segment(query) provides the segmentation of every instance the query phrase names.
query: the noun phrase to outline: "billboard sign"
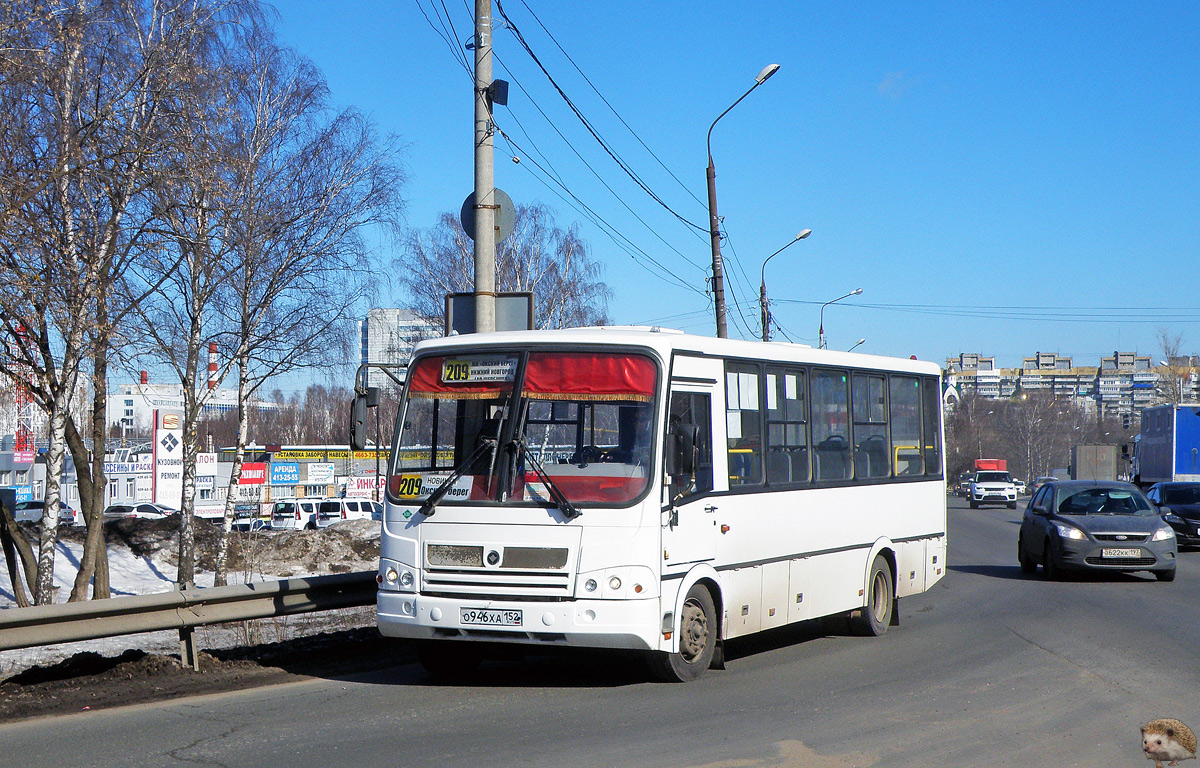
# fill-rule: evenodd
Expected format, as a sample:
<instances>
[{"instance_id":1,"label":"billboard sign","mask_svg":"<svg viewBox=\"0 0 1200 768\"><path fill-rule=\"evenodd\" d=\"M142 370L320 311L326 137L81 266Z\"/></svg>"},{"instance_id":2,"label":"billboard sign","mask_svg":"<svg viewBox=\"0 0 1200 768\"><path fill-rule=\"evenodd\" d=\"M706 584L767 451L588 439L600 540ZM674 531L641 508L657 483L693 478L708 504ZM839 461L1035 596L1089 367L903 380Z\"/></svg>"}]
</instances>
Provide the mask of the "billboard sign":
<instances>
[{"instance_id":1,"label":"billboard sign","mask_svg":"<svg viewBox=\"0 0 1200 768\"><path fill-rule=\"evenodd\" d=\"M153 501L173 509L180 509L182 505L183 477L183 441L182 414L176 411L155 410L154 415L154 435L153 456L154 472Z\"/></svg>"},{"instance_id":2,"label":"billboard sign","mask_svg":"<svg viewBox=\"0 0 1200 768\"><path fill-rule=\"evenodd\" d=\"M335 465L332 463L310 463L306 465L306 482L310 484L329 484L334 482L334 475Z\"/></svg>"},{"instance_id":3,"label":"billboard sign","mask_svg":"<svg viewBox=\"0 0 1200 768\"><path fill-rule=\"evenodd\" d=\"M239 485L261 485L266 483L268 466L265 462L244 462L241 466L241 473L238 481Z\"/></svg>"},{"instance_id":4,"label":"billboard sign","mask_svg":"<svg viewBox=\"0 0 1200 768\"><path fill-rule=\"evenodd\" d=\"M270 466L270 485L294 485L299 483L300 479L299 462L273 462Z\"/></svg>"}]
</instances>

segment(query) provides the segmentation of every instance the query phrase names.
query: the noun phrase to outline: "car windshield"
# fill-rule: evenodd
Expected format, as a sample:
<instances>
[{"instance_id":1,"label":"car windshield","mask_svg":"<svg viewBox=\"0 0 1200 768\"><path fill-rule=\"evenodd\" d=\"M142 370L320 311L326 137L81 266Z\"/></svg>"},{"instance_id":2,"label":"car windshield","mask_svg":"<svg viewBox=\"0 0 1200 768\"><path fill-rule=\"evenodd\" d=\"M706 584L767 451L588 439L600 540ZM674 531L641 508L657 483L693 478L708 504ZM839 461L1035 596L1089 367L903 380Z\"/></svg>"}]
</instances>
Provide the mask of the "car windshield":
<instances>
[{"instance_id":1,"label":"car windshield","mask_svg":"<svg viewBox=\"0 0 1200 768\"><path fill-rule=\"evenodd\" d=\"M409 390L388 483L390 497L408 503L424 500L448 482L441 502L498 502L512 504L552 504L557 494L573 504L626 504L639 497L649 483L657 367L649 357L628 352L515 352L424 357L415 362L409 372Z\"/></svg>"},{"instance_id":2,"label":"car windshield","mask_svg":"<svg viewBox=\"0 0 1200 768\"><path fill-rule=\"evenodd\" d=\"M1057 509L1059 514L1066 515L1153 515L1154 511L1146 499L1136 490L1117 488L1093 488L1079 489L1065 488L1060 490L1060 498Z\"/></svg>"},{"instance_id":3,"label":"car windshield","mask_svg":"<svg viewBox=\"0 0 1200 768\"><path fill-rule=\"evenodd\" d=\"M1165 486L1163 490L1163 503L1169 505L1173 504L1180 505L1200 504L1200 484L1187 486Z\"/></svg>"},{"instance_id":4,"label":"car windshield","mask_svg":"<svg viewBox=\"0 0 1200 768\"><path fill-rule=\"evenodd\" d=\"M976 478L976 482L984 483L989 482L1011 482L1011 476L1006 472L992 471L990 472L979 472Z\"/></svg>"}]
</instances>

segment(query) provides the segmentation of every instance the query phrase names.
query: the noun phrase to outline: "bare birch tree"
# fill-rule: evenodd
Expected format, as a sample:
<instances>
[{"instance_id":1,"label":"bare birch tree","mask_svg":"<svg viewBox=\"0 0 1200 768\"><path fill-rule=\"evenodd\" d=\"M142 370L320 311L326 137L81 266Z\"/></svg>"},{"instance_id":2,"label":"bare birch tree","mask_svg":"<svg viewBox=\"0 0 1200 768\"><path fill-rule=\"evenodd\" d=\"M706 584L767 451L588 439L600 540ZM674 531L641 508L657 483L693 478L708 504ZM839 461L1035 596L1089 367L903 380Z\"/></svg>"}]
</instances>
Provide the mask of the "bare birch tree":
<instances>
[{"instance_id":1,"label":"bare birch tree","mask_svg":"<svg viewBox=\"0 0 1200 768\"><path fill-rule=\"evenodd\" d=\"M539 329L607 324L607 307L611 291L601 278L601 265L592 259L575 226L563 230L555 225L552 213L543 204L516 206L514 231L497 246L496 283L498 291L513 292L532 291L534 295L534 324ZM394 264L400 282L412 298L412 310L433 320L444 315L444 298L446 293L473 292L473 243L463 230L456 216L444 212L435 227L427 231L415 230L408 233L403 254Z\"/></svg>"},{"instance_id":2,"label":"bare birch tree","mask_svg":"<svg viewBox=\"0 0 1200 768\"><path fill-rule=\"evenodd\" d=\"M374 287L364 230L393 227L401 207L395 142L376 139L369 123L353 109L335 113L327 107L327 87L311 63L276 45L262 30L247 39L235 104L228 172L237 196L231 209L230 244L236 264L227 286L228 298L222 303L225 327L222 346L230 350L237 373L238 425L235 456L217 559L216 583L224 584L236 486L248 436L251 397L272 377L304 367L344 363L349 356L353 312Z\"/></svg>"}]
</instances>

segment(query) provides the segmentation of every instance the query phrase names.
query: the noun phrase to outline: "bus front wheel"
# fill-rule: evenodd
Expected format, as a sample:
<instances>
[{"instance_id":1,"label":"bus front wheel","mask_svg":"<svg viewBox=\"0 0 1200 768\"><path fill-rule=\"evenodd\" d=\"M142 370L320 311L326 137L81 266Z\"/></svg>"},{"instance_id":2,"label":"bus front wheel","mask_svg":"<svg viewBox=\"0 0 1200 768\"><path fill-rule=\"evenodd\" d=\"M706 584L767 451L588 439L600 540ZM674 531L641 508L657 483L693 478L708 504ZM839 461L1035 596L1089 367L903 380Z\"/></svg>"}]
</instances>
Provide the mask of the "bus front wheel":
<instances>
[{"instance_id":1,"label":"bus front wheel","mask_svg":"<svg viewBox=\"0 0 1200 768\"><path fill-rule=\"evenodd\" d=\"M686 682L699 678L711 666L716 648L718 627L715 606L710 592L704 585L696 584L689 590L682 609L679 624L679 653L652 652L650 658L651 671L657 679L667 682Z\"/></svg>"},{"instance_id":2,"label":"bus front wheel","mask_svg":"<svg viewBox=\"0 0 1200 768\"><path fill-rule=\"evenodd\" d=\"M895 601L892 574L887 561L881 556L877 556L872 565L868 586L867 601L865 606L851 614L851 628L855 634L863 636L878 636L884 634L891 622Z\"/></svg>"}]
</instances>

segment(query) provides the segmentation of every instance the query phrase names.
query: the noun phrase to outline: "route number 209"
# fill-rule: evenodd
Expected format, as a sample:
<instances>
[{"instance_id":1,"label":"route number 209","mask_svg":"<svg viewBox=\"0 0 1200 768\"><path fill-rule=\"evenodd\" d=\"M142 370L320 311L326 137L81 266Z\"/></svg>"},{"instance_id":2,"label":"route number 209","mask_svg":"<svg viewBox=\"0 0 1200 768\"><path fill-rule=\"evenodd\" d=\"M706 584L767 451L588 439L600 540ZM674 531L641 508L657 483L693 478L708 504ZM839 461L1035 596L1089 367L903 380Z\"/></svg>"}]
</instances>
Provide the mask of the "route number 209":
<instances>
[{"instance_id":1,"label":"route number 209","mask_svg":"<svg viewBox=\"0 0 1200 768\"><path fill-rule=\"evenodd\" d=\"M470 380L470 372L471 366L469 361L455 361L451 360L445 362L443 374L443 380L447 382L464 382Z\"/></svg>"},{"instance_id":2,"label":"route number 209","mask_svg":"<svg viewBox=\"0 0 1200 768\"><path fill-rule=\"evenodd\" d=\"M416 476L403 476L399 478L395 492L397 496L404 498L410 498L415 497L420 493L422 486L422 477L418 475Z\"/></svg>"}]
</instances>

